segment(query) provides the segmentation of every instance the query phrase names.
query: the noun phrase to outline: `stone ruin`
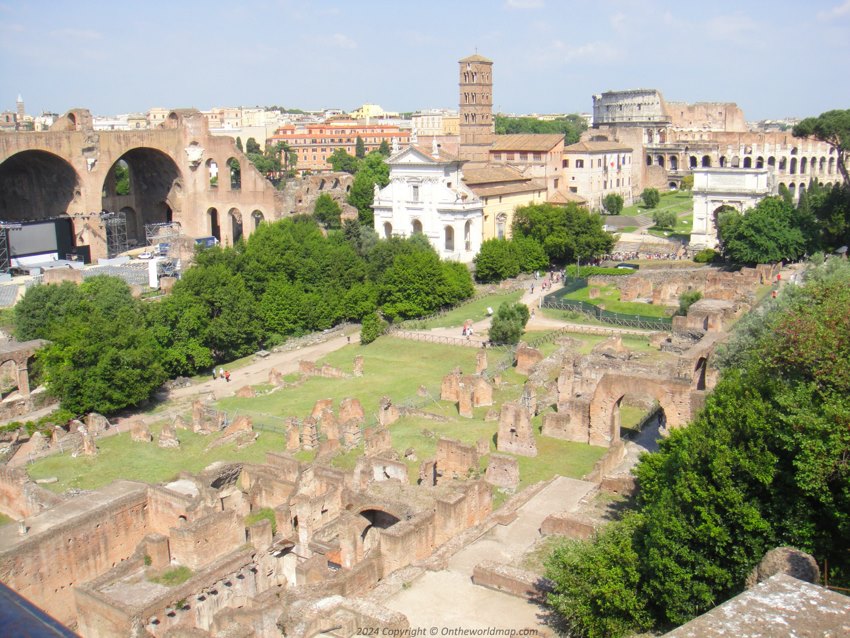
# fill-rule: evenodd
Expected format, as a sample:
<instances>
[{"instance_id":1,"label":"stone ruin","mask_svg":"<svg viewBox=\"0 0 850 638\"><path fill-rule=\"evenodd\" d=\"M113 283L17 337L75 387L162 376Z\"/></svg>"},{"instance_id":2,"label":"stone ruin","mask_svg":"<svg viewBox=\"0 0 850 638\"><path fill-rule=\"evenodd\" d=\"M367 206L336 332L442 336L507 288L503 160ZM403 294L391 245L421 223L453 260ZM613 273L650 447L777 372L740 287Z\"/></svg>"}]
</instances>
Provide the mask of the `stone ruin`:
<instances>
[{"instance_id":1,"label":"stone ruin","mask_svg":"<svg viewBox=\"0 0 850 638\"><path fill-rule=\"evenodd\" d=\"M459 415L466 418L474 417L473 408L493 405L493 388L489 381L480 374L470 375L463 375L461 369L457 368L443 378L441 385L440 400L456 402ZM486 354L484 363L486 369Z\"/></svg>"},{"instance_id":2,"label":"stone ruin","mask_svg":"<svg viewBox=\"0 0 850 638\"><path fill-rule=\"evenodd\" d=\"M537 455L537 448L532 426L530 409L521 402L507 402L502 405L499 420L499 424L497 436L497 451L504 452L533 457Z\"/></svg>"},{"instance_id":3,"label":"stone ruin","mask_svg":"<svg viewBox=\"0 0 850 638\"><path fill-rule=\"evenodd\" d=\"M510 490L514 490L518 486L520 478L518 462L516 458L501 454L495 453L490 455L485 475L485 479L487 483L496 487Z\"/></svg>"},{"instance_id":4,"label":"stone ruin","mask_svg":"<svg viewBox=\"0 0 850 638\"><path fill-rule=\"evenodd\" d=\"M197 475L184 473L163 486L119 480L86 498L67 501L35 485L23 472L0 468L0 510L27 520L28 533L10 535L0 546L0 575L5 583L86 638L102 638L142 634L154 638L230 636L279 637L305 638L345 625L347 635L371 626L408 628L406 618L362 596L399 569L428 558L452 538L485 520L492 510L490 488L483 480L451 481L425 489L408 484L405 463L379 457L361 458L355 471L345 472L316 464L304 465L285 453L267 453L265 463L216 463ZM177 565L191 569L191 577L180 585L162 586L150 580ZM466 463L453 450L442 462ZM273 519L249 517L259 511L268 512ZM61 530L45 523L60 518Z\"/></svg>"}]
</instances>

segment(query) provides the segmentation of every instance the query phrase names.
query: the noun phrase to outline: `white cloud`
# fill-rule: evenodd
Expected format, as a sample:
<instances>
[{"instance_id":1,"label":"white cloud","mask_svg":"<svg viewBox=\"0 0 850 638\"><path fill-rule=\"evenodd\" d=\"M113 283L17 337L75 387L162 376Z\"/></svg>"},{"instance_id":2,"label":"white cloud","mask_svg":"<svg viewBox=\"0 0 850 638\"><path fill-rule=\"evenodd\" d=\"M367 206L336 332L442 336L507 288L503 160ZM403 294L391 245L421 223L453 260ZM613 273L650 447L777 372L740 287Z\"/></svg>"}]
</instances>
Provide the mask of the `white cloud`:
<instances>
[{"instance_id":1,"label":"white cloud","mask_svg":"<svg viewBox=\"0 0 850 638\"><path fill-rule=\"evenodd\" d=\"M354 49L358 47L357 42L348 36L339 33L335 33L328 38L328 43L339 48L350 49Z\"/></svg>"},{"instance_id":2,"label":"white cloud","mask_svg":"<svg viewBox=\"0 0 850 638\"><path fill-rule=\"evenodd\" d=\"M518 9L522 10L529 9L538 9L544 7L544 0L506 0L505 7L509 9Z\"/></svg>"},{"instance_id":3,"label":"white cloud","mask_svg":"<svg viewBox=\"0 0 850 638\"><path fill-rule=\"evenodd\" d=\"M846 0L841 4L837 5L828 10L818 12L817 17L821 20L828 20L850 16L850 0Z\"/></svg>"},{"instance_id":4,"label":"white cloud","mask_svg":"<svg viewBox=\"0 0 850 638\"><path fill-rule=\"evenodd\" d=\"M573 45L560 40L555 40L550 46L540 57L546 60L561 63L569 63L579 60L592 63L608 63L621 58L621 51L613 44L599 41Z\"/></svg>"},{"instance_id":5,"label":"white cloud","mask_svg":"<svg viewBox=\"0 0 850 638\"><path fill-rule=\"evenodd\" d=\"M627 18L625 14L621 12L618 12L611 16L610 17L610 22L613 29L618 32L625 32L627 25Z\"/></svg>"}]
</instances>

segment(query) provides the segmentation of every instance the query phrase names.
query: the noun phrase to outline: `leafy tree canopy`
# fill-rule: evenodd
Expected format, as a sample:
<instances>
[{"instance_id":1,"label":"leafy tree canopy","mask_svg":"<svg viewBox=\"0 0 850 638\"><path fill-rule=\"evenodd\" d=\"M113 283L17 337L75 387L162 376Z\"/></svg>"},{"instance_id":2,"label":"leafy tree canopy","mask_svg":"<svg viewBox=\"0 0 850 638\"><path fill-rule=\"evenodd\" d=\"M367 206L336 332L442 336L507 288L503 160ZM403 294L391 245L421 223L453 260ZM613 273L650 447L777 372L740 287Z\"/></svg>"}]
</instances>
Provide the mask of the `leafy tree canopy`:
<instances>
[{"instance_id":1,"label":"leafy tree canopy","mask_svg":"<svg viewBox=\"0 0 850 638\"><path fill-rule=\"evenodd\" d=\"M794 208L779 197L770 197L763 200L745 214L730 212L718 217L718 233L726 256L734 262L744 264L774 263L784 260L798 260L806 251L806 240Z\"/></svg>"},{"instance_id":2,"label":"leafy tree canopy","mask_svg":"<svg viewBox=\"0 0 850 638\"><path fill-rule=\"evenodd\" d=\"M660 202L660 194L657 188L645 188L641 194L641 198L647 208L653 208L657 207Z\"/></svg>"},{"instance_id":3,"label":"leafy tree canopy","mask_svg":"<svg viewBox=\"0 0 850 638\"><path fill-rule=\"evenodd\" d=\"M545 121L535 118L525 117L515 118L498 115L495 116L495 134L542 133L552 134L557 133L565 134L565 144L569 145L579 141L581 133L587 130L587 121L582 117L574 113L565 117Z\"/></svg>"},{"instance_id":4,"label":"leafy tree canopy","mask_svg":"<svg viewBox=\"0 0 850 638\"><path fill-rule=\"evenodd\" d=\"M602 218L573 203L563 206L558 206L546 203L517 207L513 224L513 236L530 237L543 246L551 261L562 262L571 262L580 259L585 260L610 251L614 244L613 235L603 230Z\"/></svg>"},{"instance_id":5,"label":"leafy tree canopy","mask_svg":"<svg viewBox=\"0 0 850 638\"><path fill-rule=\"evenodd\" d=\"M794 127L792 132L795 137L813 137L829 144L837 151L837 165L846 186L850 187L850 177L845 163L850 149L850 110L830 110L816 117L805 118Z\"/></svg>"},{"instance_id":6,"label":"leafy tree canopy","mask_svg":"<svg viewBox=\"0 0 850 638\"><path fill-rule=\"evenodd\" d=\"M622 211L624 204L624 198L620 195L616 193L608 193L603 200L603 207L609 215L619 215Z\"/></svg>"}]
</instances>

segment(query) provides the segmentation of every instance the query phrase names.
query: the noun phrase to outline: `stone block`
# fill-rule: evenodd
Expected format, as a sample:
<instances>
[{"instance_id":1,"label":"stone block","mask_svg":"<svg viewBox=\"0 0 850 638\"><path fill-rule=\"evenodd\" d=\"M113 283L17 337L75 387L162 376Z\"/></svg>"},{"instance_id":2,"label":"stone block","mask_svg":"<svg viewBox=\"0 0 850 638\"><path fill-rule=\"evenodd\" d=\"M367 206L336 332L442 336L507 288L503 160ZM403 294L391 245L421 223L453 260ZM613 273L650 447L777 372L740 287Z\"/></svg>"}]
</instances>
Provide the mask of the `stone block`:
<instances>
[{"instance_id":1,"label":"stone block","mask_svg":"<svg viewBox=\"0 0 850 638\"><path fill-rule=\"evenodd\" d=\"M158 447L163 448L179 448L179 441L177 438L175 424L166 424L163 425L158 438Z\"/></svg>"},{"instance_id":2,"label":"stone block","mask_svg":"<svg viewBox=\"0 0 850 638\"><path fill-rule=\"evenodd\" d=\"M494 453L490 454L488 464L485 475L485 479L488 484L498 487L512 490L516 488L519 483L520 477L518 462L516 458L500 454Z\"/></svg>"},{"instance_id":3,"label":"stone block","mask_svg":"<svg viewBox=\"0 0 850 638\"><path fill-rule=\"evenodd\" d=\"M531 422L531 416L527 408L516 403L509 402L502 405L499 422L499 427L497 437L497 447L498 451L528 456L537 456L537 449Z\"/></svg>"},{"instance_id":4,"label":"stone block","mask_svg":"<svg viewBox=\"0 0 850 638\"><path fill-rule=\"evenodd\" d=\"M141 442L150 443L152 440L152 435L149 426L144 422L140 420L133 420L130 427L131 433L131 439L136 442Z\"/></svg>"},{"instance_id":5,"label":"stone block","mask_svg":"<svg viewBox=\"0 0 850 638\"><path fill-rule=\"evenodd\" d=\"M240 388L235 394L236 397L241 398L253 398L257 395L254 390L249 384Z\"/></svg>"},{"instance_id":6,"label":"stone block","mask_svg":"<svg viewBox=\"0 0 850 638\"><path fill-rule=\"evenodd\" d=\"M353 419L358 422L362 422L365 418L365 413L359 399L355 398L345 398L340 402L339 411L339 420L342 424Z\"/></svg>"}]
</instances>

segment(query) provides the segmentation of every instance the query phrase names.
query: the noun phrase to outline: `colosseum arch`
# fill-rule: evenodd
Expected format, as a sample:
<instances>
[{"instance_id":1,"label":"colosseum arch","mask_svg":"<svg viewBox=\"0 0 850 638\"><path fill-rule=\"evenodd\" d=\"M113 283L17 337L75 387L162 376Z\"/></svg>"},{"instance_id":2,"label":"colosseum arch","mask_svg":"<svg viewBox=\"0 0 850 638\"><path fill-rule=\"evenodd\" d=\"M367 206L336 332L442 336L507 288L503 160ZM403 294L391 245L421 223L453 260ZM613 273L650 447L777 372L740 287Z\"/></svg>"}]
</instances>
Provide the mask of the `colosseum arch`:
<instances>
[{"instance_id":1,"label":"colosseum arch","mask_svg":"<svg viewBox=\"0 0 850 638\"><path fill-rule=\"evenodd\" d=\"M691 169L699 167L698 166L698 159L695 155L691 155L689 159L689 166Z\"/></svg>"},{"instance_id":2,"label":"colosseum arch","mask_svg":"<svg viewBox=\"0 0 850 638\"><path fill-rule=\"evenodd\" d=\"M207 214L209 235L215 237L220 243L221 239L221 231L218 210L213 207L208 209Z\"/></svg>"},{"instance_id":3,"label":"colosseum arch","mask_svg":"<svg viewBox=\"0 0 850 638\"><path fill-rule=\"evenodd\" d=\"M251 217L253 221L253 229L255 230L261 225L265 218L264 213L260 210L255 210L251 212Z\"/></svg>"},{"instance_id":4,"label":"colosseum arch","mask_svg":"<svg viewBox=\"0 0 850 638\"><path fill-rule=\"evenodd\" d=\"M73 200L80 196L80 180L76 171L65 159L44 150L26 150L14 154L0 164L0 219L7 221L18 221L44 219L65 214Z\"/></svg>"},{"instance_id":5,"label":"colosseum arch","mask_svg":"<svg viewBox=\"0 0 850 638\"><path fill-rule=\"evenodd\" d=\"M130 207L137 213L133 218L132 227L129 218L127 226L127 238L138 243L145 243L145 224L173 222L173 210L182 208L181 196L182 192L182 177L178 166L170 156L157 149L138 147L126 152L117 159L108 170L102 186L102 206L104 210L115 211ZM126 166L131 187L128 194L121 195L116 192L115 183L115 172L120 165Z\"/></svg>"}]
</instances>

